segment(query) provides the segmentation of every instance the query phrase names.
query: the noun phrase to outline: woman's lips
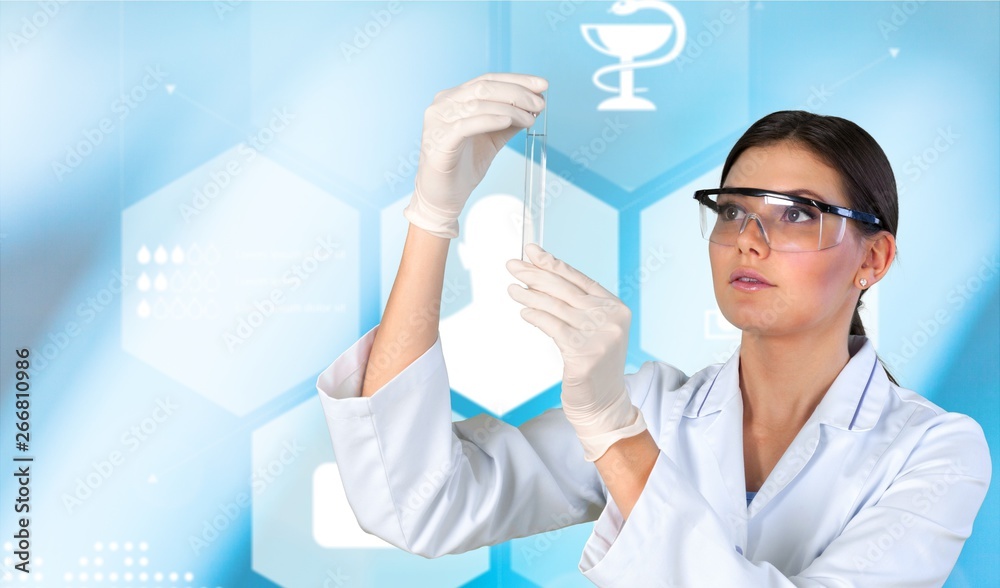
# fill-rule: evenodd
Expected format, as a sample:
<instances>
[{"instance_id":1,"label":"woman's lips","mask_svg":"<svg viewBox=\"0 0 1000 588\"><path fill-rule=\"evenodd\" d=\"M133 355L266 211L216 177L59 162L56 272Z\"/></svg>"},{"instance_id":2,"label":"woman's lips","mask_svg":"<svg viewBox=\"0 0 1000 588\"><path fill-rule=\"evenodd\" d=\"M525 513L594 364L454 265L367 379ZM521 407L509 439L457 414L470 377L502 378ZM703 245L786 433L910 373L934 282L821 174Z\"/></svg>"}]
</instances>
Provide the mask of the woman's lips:
<instances>
[{"instance_id":1,"label":"woman's lips","mask_svg":"<svg viewBox=\"0 0 1000 588\"><path fill-rule=\"evenodd\" d=\"M766 289L774 286L759 273L748 269L738 269L730 274L730 285L734 288L738 290L751 292Z\"/></svg>"}]
</instances>

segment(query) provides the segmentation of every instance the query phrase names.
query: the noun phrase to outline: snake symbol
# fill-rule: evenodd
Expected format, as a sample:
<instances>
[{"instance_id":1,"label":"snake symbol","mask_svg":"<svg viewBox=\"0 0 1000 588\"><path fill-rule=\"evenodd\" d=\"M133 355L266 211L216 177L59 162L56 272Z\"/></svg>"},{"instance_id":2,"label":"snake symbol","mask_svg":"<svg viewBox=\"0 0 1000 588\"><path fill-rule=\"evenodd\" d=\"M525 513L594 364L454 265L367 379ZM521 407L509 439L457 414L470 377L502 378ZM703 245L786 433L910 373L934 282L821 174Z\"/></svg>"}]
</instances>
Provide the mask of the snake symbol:
<instances>
[{"instance_id":1,"label":"snake symbol","mask_svg":"<svg viewBox=\"0 0 1000 588\"><path fill-rule=\"evenodd\" d=\"M676 26L677 36L674 46L671 50L659 58L647 61L611 64L600 68L593 74L592 81L598 87L608 92L615 93L620 92L620 87L611 86L600 81L601 76L621 70L654 67L666 63L676 58L683 49L686 39L686 26L683 18L679 11L668 3L657 0L617 0L608 11L621 17L632 14L644 9L653 9L665 13ZM649 88L634 88L636 93L645 92Z\"/></svg>"}]
</instances>

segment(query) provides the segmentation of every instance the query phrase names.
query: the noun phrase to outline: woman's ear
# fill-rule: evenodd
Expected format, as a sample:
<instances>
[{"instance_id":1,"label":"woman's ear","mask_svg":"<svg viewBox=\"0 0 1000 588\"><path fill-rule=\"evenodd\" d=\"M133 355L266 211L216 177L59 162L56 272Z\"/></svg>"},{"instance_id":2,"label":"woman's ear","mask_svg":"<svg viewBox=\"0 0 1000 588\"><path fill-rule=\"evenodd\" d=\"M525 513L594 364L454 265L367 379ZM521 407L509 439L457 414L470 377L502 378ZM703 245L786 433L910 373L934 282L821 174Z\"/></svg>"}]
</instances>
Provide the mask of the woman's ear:
<instances>
[{"instance_id":1,"label":"woman's ear","mask_svg":"<svg viewBox=\"0 0 1000 588\"><path fill-rule=\"evenodd\" d=\"M896 244L894 236L886 231L882 231L868 239L865 248L865 254L858 272L857 279L866 279L866 287L870 287L882 279L894 260L896 253Z\"/></svg>"}]
</instances>

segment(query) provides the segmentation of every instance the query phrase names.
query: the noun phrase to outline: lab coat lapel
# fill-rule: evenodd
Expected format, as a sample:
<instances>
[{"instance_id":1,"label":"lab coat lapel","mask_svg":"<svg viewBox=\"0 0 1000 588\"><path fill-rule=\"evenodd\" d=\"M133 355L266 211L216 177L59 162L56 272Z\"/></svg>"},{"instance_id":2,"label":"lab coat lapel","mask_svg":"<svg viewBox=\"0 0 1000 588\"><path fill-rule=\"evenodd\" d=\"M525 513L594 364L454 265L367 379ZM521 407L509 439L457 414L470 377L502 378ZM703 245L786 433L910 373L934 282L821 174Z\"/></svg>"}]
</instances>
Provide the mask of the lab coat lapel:
<instances>
[{"instance_id":1,"label":"lab coat lapel","mask_svg":"<svg viewBox=\"0 0 1000 588\"><path fill-rule=\"evenodd\" d=\"M749 517L753 517L759 512L796 478L816 452L821 442L822 426L828 426L843 430L860 432L868 430L877 422L888 393L887 383L873 347L866 338L853 336L848 340L851 358L835 380L768 476L749 508Z\"/></svg>"},{"instance_id":2,"label":"lab coat lapel","mask_svg":"<svg viewBox=\"0 0 1000 588\"><path fill-rule=\"evenodd\" d=\"M797 476L812 457L818 447L820 438L820 429L819 422L811 417L803 426L769 474L749 507L748 516L752 518L759 512Z\"/></svg>"},{"instance_id":3,"label":"lab coat lapel","mask_svg":"<svg viewBox=\"0 0 1000 588\"><path fill-rule=\"evenodd\" d=\"M725 495L725 504L717 505L726 511L721 513L731 525L735 544L745 545L747 516L743 454L743 408L739 385L739 349L728 362L724 364L704 393L696 395L684 415L690 418L710 420L706 425L696 427L705 446L709 448L714 459L714 467L705 468L705 483L715 482L721 491L713 494Z\"/></svg>"}]
</instances>

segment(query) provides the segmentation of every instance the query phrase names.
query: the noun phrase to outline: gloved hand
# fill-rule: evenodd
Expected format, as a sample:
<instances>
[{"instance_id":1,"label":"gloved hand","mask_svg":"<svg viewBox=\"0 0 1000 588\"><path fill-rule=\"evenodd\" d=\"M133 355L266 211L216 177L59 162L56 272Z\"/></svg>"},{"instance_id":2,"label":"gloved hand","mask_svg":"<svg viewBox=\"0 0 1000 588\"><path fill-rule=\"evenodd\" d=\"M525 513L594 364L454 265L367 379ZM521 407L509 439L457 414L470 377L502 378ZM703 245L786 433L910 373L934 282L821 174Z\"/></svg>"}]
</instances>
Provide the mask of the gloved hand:
<instances>
[{"instance_id":1,"label":"gloved hand","mask_svg":"<svg viewBox=\"0 0 1000 588\"><path fill-rule=\"evenodd\" d=\"M544 101L537 93L548 88L546 79L523 74L505 73L483 74L456 87L439 92L425 112L420 156L413 195L403 214L411 223L439 237L454 238L459 235L458 218L469 196L482 179L499 150L519 131L533 124L537 113L544 107Z\"/></svg>"},{"instance_id":2,"label":"gloved hand","mask_svg":"<svg viewBox=\"0 0 1000 588\"><path fill-rule=\"evenodd\" d=\"M628 307L594 280L534 244L528 244L525 249L531 264L513 258L506 263L508 271L526 284L528 289L512 283L507 290L513 299L527 306L520 311L523 318L553 338L565 361L561 396L563 411L583 444L586 460L596 461L618 440L639 434L647 428L641 413L631 402L625 387L624 373L631 313Z\"/></svg>"}]
</instances>

